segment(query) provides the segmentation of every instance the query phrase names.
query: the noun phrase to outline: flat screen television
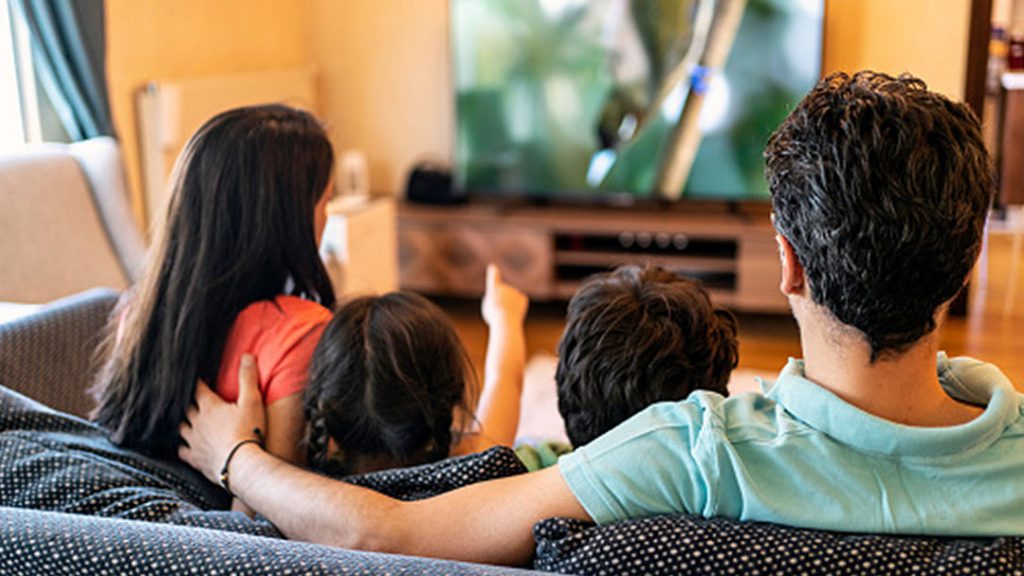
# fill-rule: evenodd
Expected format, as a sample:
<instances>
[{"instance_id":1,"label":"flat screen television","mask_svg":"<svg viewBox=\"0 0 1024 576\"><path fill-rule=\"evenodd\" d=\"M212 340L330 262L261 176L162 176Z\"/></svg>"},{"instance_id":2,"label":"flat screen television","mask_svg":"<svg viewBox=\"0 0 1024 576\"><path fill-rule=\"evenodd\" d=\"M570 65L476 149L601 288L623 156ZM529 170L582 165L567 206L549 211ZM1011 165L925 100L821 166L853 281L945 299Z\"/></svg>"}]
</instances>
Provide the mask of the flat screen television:
<instances>
[{"instance_id":1,"label":"flat screen television","mask_svg":"<svg viewBox=\"0 0 1024 576\"><path fill-rule=\"evenodd\" d=\"M451 38L454 78L456 132L452 179L456 189L471 196L511 196L618 203L654 199L689 199L739 201L768 199L761 152L770 134L820 77L823 40L824 0L451 0Z\"/></svg>"}]
</instances>

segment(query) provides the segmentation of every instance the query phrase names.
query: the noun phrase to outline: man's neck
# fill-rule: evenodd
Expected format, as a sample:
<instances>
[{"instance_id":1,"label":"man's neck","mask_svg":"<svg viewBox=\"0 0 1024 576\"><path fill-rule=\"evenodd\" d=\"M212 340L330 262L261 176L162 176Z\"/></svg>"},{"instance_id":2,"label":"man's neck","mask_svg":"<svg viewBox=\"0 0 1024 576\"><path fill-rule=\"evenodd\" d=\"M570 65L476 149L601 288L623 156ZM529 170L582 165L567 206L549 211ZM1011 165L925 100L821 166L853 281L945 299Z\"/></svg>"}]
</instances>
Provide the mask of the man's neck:
<instances>
[{"instance_id":1,"label":"man's neck","mask_svg":"<svg viewBox=\"0 0 1024 576\"><path fill-rule=\"evenodd\" d=\"M983 410L978 407L962 403L950 397L943 389L939 381L936 366L938 339L935 332L926 336L904 352L894 357L884 357L870 363L870 346L856 331L836 329L834 320L819 313L804 314L800 321L805 377L834 393L845 401L871 414L890 421L912 426L932 427L962 424L978 416Z\"/></svg>"}]
</instances>

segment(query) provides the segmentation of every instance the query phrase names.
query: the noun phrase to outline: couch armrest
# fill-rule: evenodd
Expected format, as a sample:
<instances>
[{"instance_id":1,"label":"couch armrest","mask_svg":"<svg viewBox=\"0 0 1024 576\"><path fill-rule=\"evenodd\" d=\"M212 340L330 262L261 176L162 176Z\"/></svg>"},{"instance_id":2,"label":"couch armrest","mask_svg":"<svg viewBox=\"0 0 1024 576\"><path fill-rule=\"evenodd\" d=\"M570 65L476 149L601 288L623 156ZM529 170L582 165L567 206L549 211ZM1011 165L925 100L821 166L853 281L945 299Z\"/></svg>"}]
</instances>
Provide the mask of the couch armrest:
<instances>
[{"instance_id":1,"label":"couch armrest","mask_svg":"<svg viewBox=\"0 0 1024 576\"><path fill-rule=\"evenodd\" d=\"M0 384L17 391L58 410L85 417L94 404L87 392L95 373L94 356L96 348L104 332L107 320L119 297L117 291L109 289L93 289L48 304L35 313L11 322L0 324Z\"/></svg>"}]
</instances>

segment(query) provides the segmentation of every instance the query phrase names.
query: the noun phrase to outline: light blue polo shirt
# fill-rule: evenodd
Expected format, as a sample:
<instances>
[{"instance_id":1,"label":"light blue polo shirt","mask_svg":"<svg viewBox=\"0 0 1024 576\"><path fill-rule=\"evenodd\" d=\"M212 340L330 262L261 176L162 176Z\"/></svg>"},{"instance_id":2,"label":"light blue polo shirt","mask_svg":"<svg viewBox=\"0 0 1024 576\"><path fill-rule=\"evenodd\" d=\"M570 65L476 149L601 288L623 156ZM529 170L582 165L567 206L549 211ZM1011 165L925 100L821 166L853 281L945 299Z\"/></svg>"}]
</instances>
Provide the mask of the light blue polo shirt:
<instances>
[{"instance_id":1,"label":"light blue polo shirt","mask_svg":"<svg viewBox=\"0 0 1024 576\"><path fill-rule=\"evenodd\" d=\"M998 367L968 358L947 359L942 353L937 360L941 384L951 397L986 407L982 414L967 424L938 428L912 427L889 422L862 411L803 377L803 362L792 359L766 394L744 393L727 399L714 393L696 392L683 402L655 404L589 444L559 459L559 468L574 495L598 524L677 512L771 522L800 527L856 532L974 536L1024 535L1024 424L1021 417L1021 397Z\"/></svg>"}]
</instances>

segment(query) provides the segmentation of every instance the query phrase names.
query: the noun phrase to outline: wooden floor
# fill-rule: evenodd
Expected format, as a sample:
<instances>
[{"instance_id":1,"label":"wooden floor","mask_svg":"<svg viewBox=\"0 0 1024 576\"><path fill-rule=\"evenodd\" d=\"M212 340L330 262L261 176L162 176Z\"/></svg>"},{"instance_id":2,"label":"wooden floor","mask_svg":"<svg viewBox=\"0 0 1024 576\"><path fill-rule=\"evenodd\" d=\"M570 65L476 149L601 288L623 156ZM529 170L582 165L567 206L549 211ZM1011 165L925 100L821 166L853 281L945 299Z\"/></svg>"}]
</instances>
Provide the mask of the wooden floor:
<instances>
[{"instance_id":1,"label":"wooden floor","mask_svg":"<svg viewBox=\"0 0 1024 576\"><path fill-rule=\"evenodd\" d=\"M942 345L949 355L969 355L998 364L1020 390L1024 391L1024 262L1019 266L1017 287L1010 301L1012 305L1009 311L1005 306L1009 282L1011 235L997 232L990 235L971 284L968 316L948 319L941 332ZM740 315L740 367L771 373L782 367L789 356L800 356L797 328L791 317L774 315ZM526 330L529 355L540 353L554 354L564 323L565 306L557 304L534 304L529 313ZM480 318L478 302L444 300L440 303L449 312L477 370L481 375L486 342L486 327Z\"/></svg>"}]
</instances>

